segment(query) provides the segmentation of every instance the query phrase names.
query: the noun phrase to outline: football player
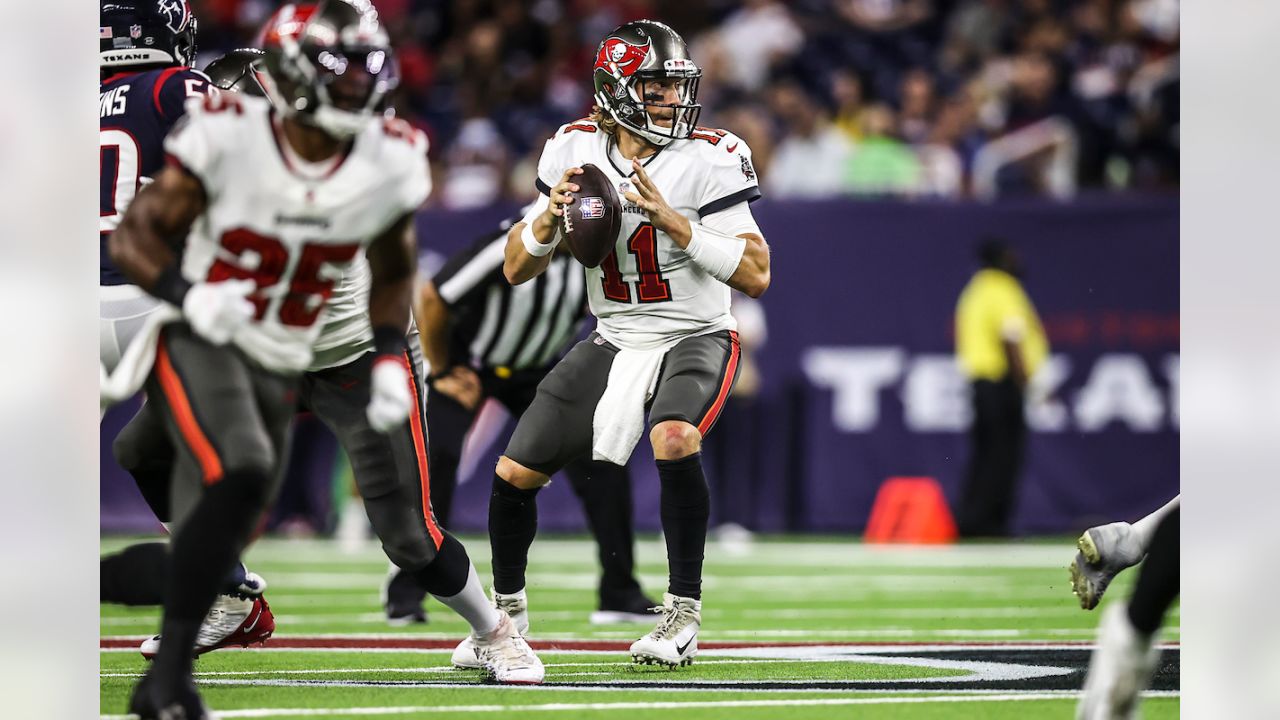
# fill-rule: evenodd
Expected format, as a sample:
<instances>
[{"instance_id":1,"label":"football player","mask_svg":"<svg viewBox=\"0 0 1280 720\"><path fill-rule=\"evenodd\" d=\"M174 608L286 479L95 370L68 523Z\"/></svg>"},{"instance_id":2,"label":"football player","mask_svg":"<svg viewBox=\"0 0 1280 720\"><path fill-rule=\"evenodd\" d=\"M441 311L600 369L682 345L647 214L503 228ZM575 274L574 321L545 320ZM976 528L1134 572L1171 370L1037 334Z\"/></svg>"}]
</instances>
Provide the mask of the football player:
<instances>
[{"instance_id":1,"label":"football player","mask_svg":"<svg viewBox=\"0 0 1280 720\"><path fill-rule=\"evenodd\" d=\"M376 432L365 415L370 389L370 363L374 360L373 333L368 314L369 267L358 257L336 286L328 304L325 322L314 345L315 355L301 382L301 403L330 428L351 460L354 478L372 527L401 577L411 580L420 600L427 591L465 617L476 614L487 623L495 619L464 549L437 521L432 506L425 410L426 390L422 375L422 349L414 326L407 339L406 363L411 374L416 403L408 424L388 433ZM218 87L261 96L267 91L260 83L262 50L240 48L213 62L207 70ZM541 667L533 656L516 665L475 653L469 659L469 666L488 668L500 682L531 682L541 678ZM269 25L261 43L268 48L281 44L280 32L296 34L304 17L315 11L315 4L287 5ZM468 585L461 591L451 580L465 576Z\"/></svg>"},{"instance_id":2,"label":"football player","mask_svg":"<svg viewBox=\"0 0 1280 720\"><path fill-rule=\"evenodd\" d=\"M583 455L624 465L647 425L661 483L660 510L668 557L669 584L655 629L630 646L633 662L679 666L693 661L701 619L701 575L709 512L709 496L700 456L701 439L710 431L730 391L738 369L739 347L730 306L731 288L758 298L770 284L769 250L747 204L761 195L748 146L728 131L697 126L699 72L680 36L665 24L641 19L616 28L598 46L593 73L596 106L591 117L564 124L546 144L538 165L539 202L509 231L503 270L511 284L524 283L548 268L565 206L577 201L580 188L573 180L587 162L603 170L624 200L622 226L611 255L598 267L585 270L590 310L598 319L598 330L573 348L540 385L497 465L489 513L496 604L528 629L525 571L528 550L536 531L536 495L553 473Z\"/></svg>"},{"instance_id":3,"label":"football player","mask_svg":"<svg viewBox=\"0 0 1280 720\"><path fill-rule=\"evenodd\" d=\"M1141 562L1151 545L1162 520L1180 507L1180 494L1160 508L1134 523L1116 522L1089 528L1077 541L1078 551L1069 569L1073 591L1083 609L1092 610L1097 606L1113 578L1120 572Z\"/></svg>"},{"instance_id":4,"label":"football player","mask_svg":"<svg viewBox=\"0 0 1280 720\"><path fill-rule=\"evenodd\" d=\"M1141 692L1148 687L1159 662L1161 652L1156 641L1165 616L1180 592L1180 504L1171 503L1162 508L1144 548L1146 557L1128 602L1112 603L1103 612L1098 631L1097 643L1091 657L1076 715L1077 720L1130 720L1137 717Z\"/></svg>"},{"instance_id":5,"label":"football player","mask_svg":"<svg viewBox=\"0 0 1280 720\"><path fill-rule=\"evenodd\" d=\"M100 7L100 357L105 372L114 370L132 339L161 302L133 284L119 270L108 255L107 244L131 200L164 166L163 138L184 113L187 99L204 97L209 91L208 77L188 67L196 52L196 20L185 3L162 0L104 0ZM274 620L262 594L267 583L237 563L200 629L197 650L202 652L231 644L248 644L265 640L274 631ZM133 605L159 605L162 601L168 547L166 543L142 543L102 558L100 566L100 600ZM171 453L162 427L145 407L121 435L133 435L132 454L121 458L123 467L131 473L154 514L164 523L170 519L168 488Z\"/></svg>"},{"instance_id":6,"label":"football player","mask_svg":"<svg viewBox=\"0 0 1280 720\"><path fill-rule=\"evenodd\" d=\"M396 82L395 63L387 36L368 0L326 0L313 9L286 8L276 16L275 43L267 43L263 77L271 102L227 92L188 104L188 113L164 142L171 161L129 208L109 243L110 255L126 276L167 304L145 330L156 351L146 382L178 455L171 492L180 522L174 536L159 654L132 694L130 710L142 717L208 717L192 679L191 652L201 617L213 601L220 577L234 564L276 488L280 460L302 373L309 368L333 291L363 251L369 267L368 309L374 351L368 362L367 424L378 432L395 432L414 416L413 378L407 367L405 338L417 255L413 215L430 190L425 137L404 122L378 116ZM497 675L504 668L530 672L514 679L532 681L534 657L508 617L489 608L462 547L437 528L431 541L462 562L431 562L457 596L479 596L461 612L473 627L475 649ZM187 237L180 263L169 242Z\"/></svg>"}]
</instances>

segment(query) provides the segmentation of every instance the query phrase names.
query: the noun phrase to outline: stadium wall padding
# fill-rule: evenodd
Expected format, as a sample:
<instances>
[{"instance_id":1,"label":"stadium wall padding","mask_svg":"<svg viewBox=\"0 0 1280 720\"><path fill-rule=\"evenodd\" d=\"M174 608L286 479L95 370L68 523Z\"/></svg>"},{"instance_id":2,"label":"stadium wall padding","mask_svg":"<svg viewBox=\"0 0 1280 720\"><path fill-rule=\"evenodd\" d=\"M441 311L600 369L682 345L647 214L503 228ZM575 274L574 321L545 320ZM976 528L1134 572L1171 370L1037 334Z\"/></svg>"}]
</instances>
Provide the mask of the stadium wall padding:
<instances>
[{"instance_id":1,"label":"stadium wall padding","mask_svg":"<svg viewBox=\"0 0 1280 720\"><path fill-rule=\"evenodd\" d=\"M1032 430L1014 524L1019 534L1070 533L1100 521L1139 518L1178 492L1177 372L1179 347L1179 236L1177 196L1104 196L1063 203L1029 199L994 203L758 202L754 211L772 249L773 283L761 302L767 321L767 340L756 356L764 380L758 397L734 399L704 448L713 487L714 522L734 521L757 531L861 532L878 486L887 476L924 475L938 478L952 502L958 497L968 455L966 386L953 361L953 314L958 294L976 267L975 245L988 234L1009 239L1026 268L1024 283L1049 332L1053 359L1040 379L1046 387L1027 407ZM150 530L156 526L131 481L110 458L110 441L137 404L130 403L109 413L102 427L101 521L104 531ZM517 211L509 206L466 212L422 211L418 227L427 268ZM457 494L452 526L459 531L483 531L491 469L507 438L505 430L489 448L478 451ZM645 441L632 459L636 522L640 530L658 529L658 482ZM579 531L584 527L581 509L563 480L541 494L541 529ZM317 443L325 455L288 479L294 485L331 483L327 443ZM325 515L328 507L301 507L300 514Z\"/></svg>"}]
</instances>

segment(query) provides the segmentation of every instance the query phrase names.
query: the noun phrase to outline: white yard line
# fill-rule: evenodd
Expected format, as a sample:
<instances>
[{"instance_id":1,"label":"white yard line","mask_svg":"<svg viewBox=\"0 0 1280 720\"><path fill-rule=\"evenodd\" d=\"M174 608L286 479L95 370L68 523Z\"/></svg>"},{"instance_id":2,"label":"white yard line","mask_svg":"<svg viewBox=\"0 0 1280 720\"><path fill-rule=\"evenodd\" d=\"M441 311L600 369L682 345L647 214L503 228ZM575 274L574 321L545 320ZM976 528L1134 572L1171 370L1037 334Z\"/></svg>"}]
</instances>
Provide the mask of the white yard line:
<instances>
[{"instance_id":1,"label":"white yard line","mask_svg":"<svg viewBox=\"0 0 1280 720\"><path fill-rule=\"evenodd\" d=\"M451 713L494 713L594 711L717 708L800 707L983 702L1000 702L1074 699L1075 693L1043 693L957 694L918 696L839 698L806 698L779 700L762 699L754 700L587 703L558 703L511 705L496 704L480 705L327 708L259 708L221 711L219 718L265 718L276 717L412 715ZM131 720L132 715L103 715L100 720ZM1154 696L1179 697L1178 693L1149 693Z\"/></svg>"}]
</instances>

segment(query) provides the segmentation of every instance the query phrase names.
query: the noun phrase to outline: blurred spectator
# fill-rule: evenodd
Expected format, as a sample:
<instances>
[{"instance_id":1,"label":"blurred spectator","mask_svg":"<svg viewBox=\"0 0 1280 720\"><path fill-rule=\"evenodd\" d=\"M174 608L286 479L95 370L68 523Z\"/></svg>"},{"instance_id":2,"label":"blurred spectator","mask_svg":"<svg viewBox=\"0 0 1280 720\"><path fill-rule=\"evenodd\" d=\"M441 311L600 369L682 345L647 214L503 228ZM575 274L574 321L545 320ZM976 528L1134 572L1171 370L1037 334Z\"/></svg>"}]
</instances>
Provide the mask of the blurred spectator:
<instances>
[{"instance_id":1,"label":"blurred spectator","mask_svg":"<svg viewBox=\"0 0 1280 720\"><path fill-rule=\"evenodd\" d=\"M831 91L835 105L834 125L850 140L856 142L862 138L863 113L865 100L862 80L853 70L841 67L832 74Z\"/></svg>"},{"instance_id":2,"label":"blurred spectator","mask_svg":"<svg viewBox=\"0 0 1280 720\"><path fill-rule=\"evenodd\" d=\"M898 134L900 138L910 144L919 144L927 138L934 123L935 92L933 79L927 71L916 69L905 74L901 80L899 101Z\"/></svg>"},{"instance_id":3,"label":"blurred spectator","mask_svg":"<svg viewBox=\"0 0 1280 720\"><path fill-rule=\"evenodd\" d=\"M888 102L896 123L863 161L886 153L904 160L894 147L903 140L917 153L921 177L908 194L988 197L1009 191L1063 196L1076 188L1175 188L1178 181L1178 0L578 0L375 0L399 50L402 83L395 111L429 132L436 169L451 188L446 205L515 200L528 194L527 182L502 173L522 170L553 128L589 113L592 93L590 70L596 47L611 29L641 16L664 20L685 36L704 74L699 98L705 124L718 124L747 138L764 180L771 160L778 163L782 193L823 196L864 190L844 185L844 156L862 139L867 106ZM200 21L200 67L233 47L251 45L259 26L281 0L190 0ZM1001 162L994 183L976 175L978 155ZM777 101L798 89L810 95L795 109Z\"/></svg>"},{"instance_id":4,"label":"blurred spectator","mask_svg":"<svg viewBox=\"0 0 1280 720\"><path fill-rule=\"evenodd\" d=\"M894 135L894 114L887 105L878 104L868 107L864 113L863 138L848 162L845 177L845 185L851 192L861 195L915 194L920 190L921 168L915 152Z\"/></svg>"},{"instance_id":5,"label":"blurred spectator","mask_svg":"<svg viewBox=\"0 0 1280 720\"><path fill-rule=\"evenodd\" d=\"M775 0L744 0L740 9L730 15L712 35L719 50L728 60L726 81L741 91L755 92L763 87L772 66L798 52L803 42L803 35L785 5Z\"/></svg>"},{"instance_id":6,"label":"blurred spectator","mask_svg":"<svg viewBox=\"0 0 1280 720\"><path fill-rule=\"evenodd\" d=\"M786 83L771 88L770 109L785 122L787 134L776 148L765 184L770 195L779 198L815 198L830 197L841 193L844 186L844 170L852 145L827 119L824 112L808 94L795 83Z\"/></svg>"}]
</instances>

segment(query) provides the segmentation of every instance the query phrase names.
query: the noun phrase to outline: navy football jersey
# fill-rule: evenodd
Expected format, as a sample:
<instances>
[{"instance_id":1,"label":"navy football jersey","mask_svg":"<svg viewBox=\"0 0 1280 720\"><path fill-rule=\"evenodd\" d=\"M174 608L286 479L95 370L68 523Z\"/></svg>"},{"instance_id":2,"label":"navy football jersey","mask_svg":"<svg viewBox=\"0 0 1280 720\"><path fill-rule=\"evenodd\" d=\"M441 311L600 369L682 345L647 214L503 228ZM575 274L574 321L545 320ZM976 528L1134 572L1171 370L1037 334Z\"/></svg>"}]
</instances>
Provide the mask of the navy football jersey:
<instances>
[{"instance_id":1,"label":"navy football jersey","mask_svg":"<svg viewBox=\"0 0 1280 720\"><path fill-rule=\"evenodd\" d=\"M206 76L187 67L172 67L159 70L120 73L101 80L100 90L100 285L117 285L129 283L109 259L107 241L133 197L163 167L165 160L163 140L173 125L184 114L186 98L206 95L211 87Z\"/></svg>"}]
</instances>

